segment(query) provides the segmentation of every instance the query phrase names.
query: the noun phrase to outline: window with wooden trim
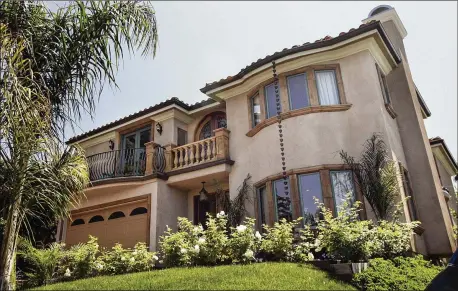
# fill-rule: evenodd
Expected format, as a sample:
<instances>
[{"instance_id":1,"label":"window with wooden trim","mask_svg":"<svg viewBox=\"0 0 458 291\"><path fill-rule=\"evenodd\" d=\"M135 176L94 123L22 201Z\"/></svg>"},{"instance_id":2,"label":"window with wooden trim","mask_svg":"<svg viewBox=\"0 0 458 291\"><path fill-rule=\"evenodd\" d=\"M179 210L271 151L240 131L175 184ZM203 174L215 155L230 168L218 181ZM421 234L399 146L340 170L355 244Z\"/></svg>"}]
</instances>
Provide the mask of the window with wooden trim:
<instances>
[{"instance_id":1,"label":"window with wooden trim","mask_svg":"<svg viewBox=\"0 0 458 291\"><path fill-rule=\"evenodd\" d=\"M265 102L266 110L266 118L269 118L274 116L277 115L277 111L281 111L281 103L279 108L277 108L276 101L276 96L274 83L272 83L264 87Z\"/></svg>"},{"instance_id":2,"label":"window with wooden trim","mask_svg":"<svg viewBox=\"0 0 458 291\"><path fill-rule=\"evenodd\" d=\"M378 73L379 81L382 93L384 100L384 102L386 105L391 104L391 100L389 92L389 90L385 74L381 71L381 70L377 63L376 65L377 73Z\"/></svg>"},{"instance_id":3,"label":"window with wooden trim","mask_svg":"<svg viewBox=\"0 0 458 291\"><path fill-rule=\"evenodd\" d=\"M284 219L288 221L292 221L291 192L285 193L285 187L284 183L287 183L289 189L289 180L284 181L283 179L273 181L272 185L275 204L275 210L277 221Z\"/></svg>"},{"instance_id":4,"label":"window with wooden trim","mask_svg":"<svg viewBox=\"0 0 458 291\"><path fill-rule=\"evenodd\" d=\"M187 144L187 131L180 128L177 128L177 146L182 146L186 144Z\"/></svg>"},{"instance_id":5,"label":"window with wooden trim","mask_svg":"<svg viewBox=\"0 0 458 291\"><path fill-rule=\"evenodd\" d=\"M255 95L250 98L251 109L252 127L254 127L261 122L261 109L259 93L256 93Z\"/></svg>"},{"instance_id":6,"label":"window with wooden trim","mask_svg":"<svg viewBox=\"0 0 458 291\"><path fill-rule=\"evenodd\" d=\"M330 171L331 185L333 197L335 207L335 214L338 214L339 210L341 209L343 204L347 198L347 196L351 196L351 203L354 203L356 200L356 194L353 177L353 172L349 170L345 170L341 171Z\"/></svg>"},{"instance_id":7,"label":"window with wooden trim","mask_svg":"<svg viewBox=\"0 0 458 291\"><path fill-rule=\"evenodd\" d=\"M121 218L125 217L125 214L121 211L115 211L117 212L113 212L108 218L108 220L118 219Z\"/></svg>"},{"instance_id":8,"label":"window with wooden trim","mask_svg":"<svg viewBox=\"0 0 458 291\"><path fill-rule=\"evenodd\" d=\"M322 217L320 210L315 203L315 198L322 202L323 202L323 197L320 172L298 175L299 192L300 196L301 206L301 213L303 218L304 224L315 226L317 225L317 221Z\"/></svg>"},{"instance_id":9,"label":"window with wooden trim","mask_svg":"<svg viewBox=\"0 0 458 291\"><path fill-rule=\"evenodd\" d=\"M288 93L290 108L292 110L298 109L310 106L309 94L308 89L306 72L301 74L292 75L287 77L287 85Z\"/></svg>"},{"instance_id":10,"label":"window with wooden trim","mask_svg":"<svg viewBox=\"0 0 458 291\"><path fill-rule=\"evenodd\" d=\"M417 211L415 203L415 199L408 171L404 168L402 164L399 164L402 175L403 185L404 192L406 197L411 197L406 201L408 206L409 216L411 221L417 221L418 219Z\"/></svg>"},{"instance_id":11,"label":"window with wooden trim","mask_svg":"<svg viewBox=\"0 0 458 291\"><path fill-rule=\"evenodd\" d=\"M260 226L267 223L266 208L268 204L267 201L266 191L266 187L265 186L261 186L256 189L257 201L257 211L258 217L256 217L257 221L258 221Z\"/></svg>"},{"instance_id":12,"label":"window with wooden trim","mask_svg":"<svg viewBox=\"0 0 458 291\"><path fill-rule=\"evenodd\" d=\"M333 70L315 70L315 76L319 102L320 105L335 105L340 104L340 99L339 92L336 75L336 71L332 69Z\"/></svg>"},{"instance_id":13,"label":"window with wooden trim","mask_svg":"<svg viewBox=\"0 0 458 291\"><path fill-rule=\"evenodd\" d=\"M90 219L88 223L92 223L104 221L104 219L101 215L98 215L94 216Z\"/></svg>"}]
</instances>

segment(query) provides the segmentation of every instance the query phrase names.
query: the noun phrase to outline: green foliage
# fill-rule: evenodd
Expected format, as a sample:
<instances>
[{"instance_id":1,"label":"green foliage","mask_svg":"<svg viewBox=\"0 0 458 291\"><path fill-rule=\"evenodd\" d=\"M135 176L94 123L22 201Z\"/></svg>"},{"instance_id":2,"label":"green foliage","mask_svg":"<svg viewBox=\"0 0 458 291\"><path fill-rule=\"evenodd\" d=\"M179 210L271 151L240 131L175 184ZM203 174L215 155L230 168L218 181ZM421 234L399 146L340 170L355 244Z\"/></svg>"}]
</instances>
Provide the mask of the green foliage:
<instances>
[{"instance_id":1,"label":"green foliage","mask_svg":"<svg viewBox=\"0 0 458 291\"><path fill-rule=\"evenodd\" d=\"M182 217L178 217L178 231L175 232L168 226L162 237L161 235L159 244L162 252L163 261L166 266L187 266L193 264L197 260L200 249L202 247L206 244L206 239L202 236L203 232L203 229L201 225L195 226L186 218Z\"/></svg>"},{"instance_id":2,"label":"green foliage","mask_svg":"<svg viewBox=\"0 0 458 291\"><path fill-rule=\"evenodd\" d=\"M361 202L357 201L351 205L351 198L349 194L342 206L338 211L338 215L334 217L332 211L326 208L323 203L316 201L323 215L324 219L318 222L318 227L319 233L318 237L322 247L326 249L327 254L332 258L336 260L350 261L357 262L361 260L366 260L371 257L374 246L373 237L371 229L373 225L372 221L364 220L359 220L359 214Z\"/></svg>"},{"instance_id":3,"label":"green foliage","mask_svg":"<svg viewBox=\"0 0 458 291\"><path fill-rule=\"evenodd\" d=\"M349 261L356 262L375 257L393 258L397 256L405 254L410 248L410 240L413 234L414 228L419 225L419 222L403 223L397 219L390 221L380 220L377 225L370 220L360 220L359 215L361 202L357 201L351 205L352 197L348 195L342 206L338 211L338 215L334 217L332 211L328 209L316 199L316 203L323 214L324 219L319 221L318 226L320 247L325 249L328 255L335 260Z\"/></svg>"},{"instance_id":4,"label":"green foliage","mask_svg":"<svg viewBox=\"0 0 458 291\"><path fill-rule=\"evenodd\" d=\"M135 272L149 271L153 269L158 258L153 252L148 252L145 243L137 243L132 250L130 249L124 249L121 244L117 244L109 251L103 251L102 253L95 263L95 268L98 272L100 274L114 275Z\"/></svg>"},{"instance_id":5,"label":"green foliage","mask_svg":"<svg viewBox=\"0 0 458 291\"><path fill-rule=\"evenodd\" d=\"M261 234L258 232L254 233L255 219L250 218L246 218L244 223L234 228L233 226L231 229L231 233L227 245L228 255L233 263L245 263L250 262L255 260L255 255L257 254L261 244L262 238Z\"/></svg>"},{"instance_id":6,"label":"green foliage","mask_svg":"<svg viewBox=\"0 0 458 291\"><path fill-rule=\"evenodd\" d=\"M68 276L69 273L73 279L78 279L88 277L93 275L97 273L96 262L97 256L99 255L99 251L98 238L89 235L89 241L86 243L81 243L77 245L73 246L66 252L60 265L60 276Z\"/></svg>"},{"instance_id":7,"label":"green foliage","mask_svg":"<svg viewBox=\"0 0 458 291\"><path fill-rule=\"evenodd\" d=\"M247 174L242 184L237 190L237 194L235 198L231 200L230 197L229 192L222 189L219 183L215 182L216 190L216 198L218 204L227 216L228 224L229 227L235 227L243 222L242 221L247 214L246 207L247 203L252 203L253 187L251 183L251 175Z\"/></svg>"},{"instance_id":8,"label":"green foliage","mask_svg":"<svg viewBox=\"0 0 458 291\"><path fill-rule=\"evenodd\" d=\"M219 212L214 219L214 217L207 213L206 229L203 234L205 241L200 247L199 256L199 261L204 264L208 264L213 265L224 261L228 258L226 249L228 241L228 236L226 228L227 224L227 215L223 212Z\"/></svg>"},{"instance_id":9,"label":"green foliage","mask_svg":"<svg viewBox=\"0 0 458 291\"><path fill-rule=\"evenodd\" d=\"M387 260L380 258L370 260L370 265L367 270L355 275L353 279L353 283L363 290L416 290L424 290L429 282L442 270L442 267L432 265L431 262L424 260L420 255L413 258L409 258L399 257L392 260Z\"/></svg>"},{"instance_id":10,"label":"green foliage","mask_svg":"<svg viewBox=\"0 0 458 291\"><path fill-rule=\"evenodd\" d=\"M28 267L25 273L28 278L28 282L27 287L39 286L48 284L53 279L58 278L58 265L64 255L63 249L64 245L59 243L53 243L44 249L36 249L28 240L20 239L18 255L24 259Z\"/></svg>"},{"instance_id":11,"label":"green foliage","mask_svg":"<svg viewBox=\"0 0 458 291\"><path fill-rule=\"evenodd\" d=\"M359 161L355 161L355 158L342 151L340 152L340 156L344 163L350 166L356 178L356 182L361 190L361 191L373 210L377 220L388 219L394 210L395 202L400 193L399 189L397 167L395 162L390 160L388 150L383 140L379 134L374 133L365 143L363 152Z\"/></svg>"},{"instance_id":12,"label":"green foliage","mask_svg":"<svg viewBox=\"0 0 458 291\"><path fill-rule=\"evenodd\" d=\"M307 254L310 252L310 243L305 241L295 245L294 242L294 228L302 221L302 217L290 222L283 218L280 222L275 222L273 226L263 225L265 232L261 245L261 250L270 258L274 260L287 260L291 261L297 259L302 261L311 257ZM303 237L308 237L304 230Z\"/></svg>"},{"instance_id":13,"label":"green foliage","mask_svg":"<svg viewBox=\"0 0 458 291\"><path fill-rule=\"evenodd\" d=\"M403 223L396 220L394 221L379 221L377 226L375 226L373 233L374 239L373 237L374 247L372 257L395 258L395 257L405 255L411 249L411 239L414 232L414 228L418 226L420 222Z\"/></svg>"}]
</instances>

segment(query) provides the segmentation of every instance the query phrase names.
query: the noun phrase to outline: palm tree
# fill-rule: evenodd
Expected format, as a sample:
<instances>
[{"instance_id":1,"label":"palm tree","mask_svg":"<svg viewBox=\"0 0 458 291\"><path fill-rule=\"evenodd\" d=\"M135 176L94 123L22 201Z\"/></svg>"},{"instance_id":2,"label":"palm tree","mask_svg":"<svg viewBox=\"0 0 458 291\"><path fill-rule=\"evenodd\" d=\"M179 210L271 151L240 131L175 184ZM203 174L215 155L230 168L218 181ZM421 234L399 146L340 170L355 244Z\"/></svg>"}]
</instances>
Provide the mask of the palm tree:
<instances>
[{"instance_id":1,"label":"palm tree","mask_svg":"<svg viewBox=\"0 0 458 291\"><path fill-rule=\"evenodd\" d=\"M374 133L364 144L364 149L358 162L356 162L354 157L350 156L345 151L340 151L340 156L344 163L349 165L355 175L356 181L362 193L372 208L377 220L384 219L388 219L393 212L396 204L396 199L399 194L398 175L395 161L390 160L386 146L379 134Z\"/></svg>"},{"instance_id":2,"label":"palm tree","mask_svg":"<svg viewBox=\"0 0 458 291\"><path fill-rule=\"evenodd\" d=\"M70 205L78 203L84 188L89 182L87 164L82 150L74 147L63 148L60 138L66 123L73 125L80 120L82 111L93 115L96 100L103 90L105 82L116 87L115 75L125 48L130 52L141 48L143 55L155 54L157 43L157 31L154 11L151 5L134 2L119 2L75 1L53 13L43 3L8 0L0 2L0 196L1 215L5 221L0 252L0 290L14 289L11 278L19 231L28 225L28 219L35 218L44 220L67 216Z\"/></svg>"}]
</instances>

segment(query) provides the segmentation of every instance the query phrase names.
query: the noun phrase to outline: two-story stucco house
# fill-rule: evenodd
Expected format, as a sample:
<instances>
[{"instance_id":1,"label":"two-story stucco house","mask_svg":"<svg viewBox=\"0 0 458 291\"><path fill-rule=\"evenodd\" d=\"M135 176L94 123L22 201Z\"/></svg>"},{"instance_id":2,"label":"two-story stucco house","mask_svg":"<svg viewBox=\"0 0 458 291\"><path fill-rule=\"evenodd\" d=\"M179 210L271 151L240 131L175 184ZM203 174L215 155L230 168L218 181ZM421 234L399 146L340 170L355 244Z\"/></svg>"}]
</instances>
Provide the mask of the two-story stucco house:
<instances>
[{"instance_id":1,"label":"two-story stucco house","mask_svg":"<svg viewBox=\"0 0 458 291\"><path fill-rule=\"evenodd\" d=\"M404 202L405 221L420 220L423 226L413 240L414 252L436 256L449 255L456 247L452 231L453 221L448 210L453 190L451 176L457 173L456 163L443 142L429 141L423 121L430 113L413 81L403 42L407 32L395 9L388 6L380 6L373 10L358 28L274 53L249 65L236 74L204 86L201 90L210 99L191 105L186 104L175 97L70 139L67 144L78 144L86 150L92 184L85 192L86 197L79 206L71 211L71 219L59 223L57 238L70 245L87 240L89 234L97 236L102 246L110 246L117 242L129 247L140 241L146 242L152 251L157 249L159 237L168 225L175 228L178 216L187 217L196 223L205 222L205 212L215 213L217 209L212 182L216 180L233 197L249 172L255 189L253 205L249 205L249 215L257 217L258 226L262 223L271 224L282 217L314 219L316 208L313 202L314 195L334 211L341 203L345 194L350 191L357 199L364 200L354 182L352 173L343 164L337 152L343 150L356 157L360 154L363 142L375 132L380 133L385 141L393 159L399 163L401 197L410 196L414 198ZM272 69L273 60L278 74L285 162L290 186L289 194L285 195L282 178L282 165ZM364 217L374 218L366 201ZM201 199L202 181L208 194L206 199ZM447 187L449 196L442 190Z\"/></svg>"}]
</instances>

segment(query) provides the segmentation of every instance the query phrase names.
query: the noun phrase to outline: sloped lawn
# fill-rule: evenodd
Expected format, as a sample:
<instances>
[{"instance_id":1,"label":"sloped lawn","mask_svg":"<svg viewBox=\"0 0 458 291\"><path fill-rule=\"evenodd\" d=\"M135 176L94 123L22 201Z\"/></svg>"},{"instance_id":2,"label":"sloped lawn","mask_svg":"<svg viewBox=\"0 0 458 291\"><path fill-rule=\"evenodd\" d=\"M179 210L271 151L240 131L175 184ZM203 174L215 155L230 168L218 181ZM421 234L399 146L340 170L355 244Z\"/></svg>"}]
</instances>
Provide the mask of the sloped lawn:
<instances>
[{"instance_id":1,"label":"sloped lawn","mask_svg":"<svg viewBox=\"0 0 458 291\"><path fill-rule=\"evenodd\" d=\"M259 264L211 267L177 268L114 276L106 276L49 285L38 288L38 290L151 290L184 290L227 290L231 289L246 290L284 290L288 289L313 290L357 290L353 286L331 278L327 273L309 265L302 265L291 263L259 263Z\"/></svg>"}]
</instances>

